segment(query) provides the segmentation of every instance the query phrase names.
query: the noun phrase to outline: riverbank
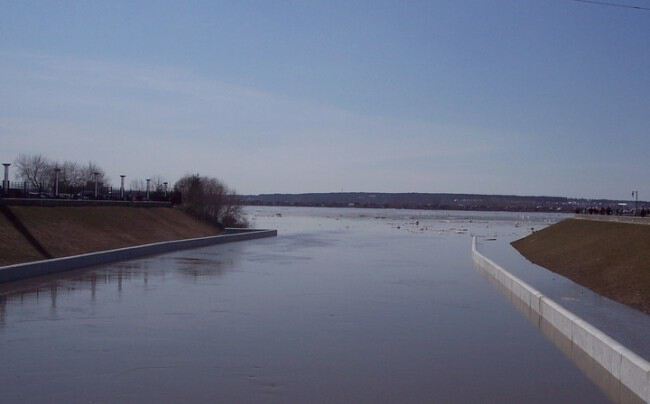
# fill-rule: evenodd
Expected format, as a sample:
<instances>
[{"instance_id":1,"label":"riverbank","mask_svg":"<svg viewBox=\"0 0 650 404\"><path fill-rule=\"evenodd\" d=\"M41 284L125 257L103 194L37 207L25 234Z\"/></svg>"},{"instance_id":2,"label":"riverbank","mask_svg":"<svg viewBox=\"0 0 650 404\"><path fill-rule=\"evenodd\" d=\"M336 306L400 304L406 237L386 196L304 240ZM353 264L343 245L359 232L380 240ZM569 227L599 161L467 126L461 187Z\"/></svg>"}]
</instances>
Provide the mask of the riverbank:
<instances>
[{"instance_id":1,"label":"riverbank","mask_svg":"<svg viewBox=\"0 0 650 404\"><path fill-rule=\"evenodd\" d=\"M608 222L593 220L567 219L512 243L513 247L531 262L544 267L592 290L604 296L650 314L650 226L639 224Z\"/></svg>"},{"instance_id":2,"label":"riverbank","mask_svg":"<svg viewBox=\"0 0 650 404\"><path fill-rule=\"evenodd\" d=\"M221 230L209 224L195 219L180 210L169 207L90 206L75 206L71 207L55 206L4 206L9 211L0 215L0 266L15 264L51 258L56 258L159 242L212 236L220 234Z\"/></svg>"}]
</instances>

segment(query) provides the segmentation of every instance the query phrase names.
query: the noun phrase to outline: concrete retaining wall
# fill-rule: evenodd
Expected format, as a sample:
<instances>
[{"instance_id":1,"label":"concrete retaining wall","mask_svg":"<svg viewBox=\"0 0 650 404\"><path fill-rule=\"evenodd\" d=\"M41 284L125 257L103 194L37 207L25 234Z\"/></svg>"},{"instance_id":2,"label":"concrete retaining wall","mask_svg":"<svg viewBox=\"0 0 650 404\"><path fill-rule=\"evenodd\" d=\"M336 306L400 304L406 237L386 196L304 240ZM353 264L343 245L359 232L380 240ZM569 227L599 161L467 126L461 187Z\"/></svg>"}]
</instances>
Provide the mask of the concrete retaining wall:
<instances>
[{"instance_id":1,"label":"concrete retaining wall","mask_svg":"<svg viewBox=\"0 0 650 404\"><path fill-rule=\"evenodd\" d=\"M611 338L598 329L567 310L526 283L481 254L476 247L476 236L472 241L472 255L475 262L532 310L547 321L574 344L580 348L610 373L624 385L646 402L650 402L650 363Z\"/></svg>"},{"instance_id":2,"label":"concrete retaining wall","mask_svg":"<svg viewBox=\"0 0 650 404\"><path fill-rule=\"evenodd\" d=\"M226 234L216 236L161 242L84 254L68 257L58 258L0 267L0 283L23 279L96 265L105 264L186 249L197 248L217 244L277 236L277 230L264 230L248 229L244 232L239 229L227 229Z\"/></svg>"}]
</instances>

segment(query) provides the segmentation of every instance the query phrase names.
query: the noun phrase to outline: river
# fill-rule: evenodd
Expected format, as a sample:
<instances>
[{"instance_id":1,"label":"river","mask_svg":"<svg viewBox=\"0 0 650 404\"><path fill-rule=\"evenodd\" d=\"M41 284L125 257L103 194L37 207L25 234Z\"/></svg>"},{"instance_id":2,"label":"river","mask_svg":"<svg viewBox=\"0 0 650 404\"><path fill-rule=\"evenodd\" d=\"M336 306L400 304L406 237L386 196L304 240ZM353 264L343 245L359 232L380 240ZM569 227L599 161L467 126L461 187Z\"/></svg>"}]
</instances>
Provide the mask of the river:
<instances>
[{"instance_id":1,"label":"river","mask_svg":"<svg viewBox=\"0 0 650 404\"><path fill-rule=\"evenodd\" d=\"M525 235L560 219L562 215L536 214L270 207L247 207L247 213L256 228L278 228L279 237L207 247L54 275L0 286L0 402L186 402L191 401L266 402L607 402L607 396L503 296L473 264L470 255L471 234L497 240Z\"/></svg>"}]
</instances>

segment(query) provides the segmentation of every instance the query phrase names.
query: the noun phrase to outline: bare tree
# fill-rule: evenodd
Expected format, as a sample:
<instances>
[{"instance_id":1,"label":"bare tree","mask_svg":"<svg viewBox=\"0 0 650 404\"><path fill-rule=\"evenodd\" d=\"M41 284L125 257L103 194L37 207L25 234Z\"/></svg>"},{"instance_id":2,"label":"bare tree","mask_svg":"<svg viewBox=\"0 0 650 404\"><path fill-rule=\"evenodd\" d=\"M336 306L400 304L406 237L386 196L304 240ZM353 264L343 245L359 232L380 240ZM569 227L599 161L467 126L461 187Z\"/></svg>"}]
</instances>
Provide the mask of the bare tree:
<instances>
[{"instance_id":1,"label":"bare tree","mask_svg":"<svg viewBox=\"0 0 650 404\"><path fill-rule=\"evenodd\" d=\"M73 187L81 187L85 185L83 174L81 168L78 163L70 161L64 161L60 166L61 171L60 174L60 181L66 185Z\"/></svg>"},{"instance_id":2,"label":"bare tree","mask_svg":"<svg viewBox=\"0 0 650 404\"><path fill-rule=\"evenodd\" d=\"M181 192L182 198L182 203L181 207L187 212L200 219L208 221L222 227L247 227L248 223L244 217L239 200L238 196L225 185L215 178L207 177L203 177L197 174L192 175L186 175L176 182L174 186L175 191Z\"/></svg>"},{"instance_id":3,"label":"bare tree","mask_svg":"<svg viewBox=\"0 0 650 404\"><path fill-rule=\"evenodd\" d=\"M164 190L164 184L166 180L163 176L159 175L155 175L150 178L151 180L151 191L159 192L163 192Z\"/></svg>"},{"instance_id":4,"label":"bare tree","mask_svg":"<svg viewBox=\"0 0 650 404\"><path fill-rule=\"evenodd\" d=\"M103 184L110 181L106 174L104 170L95 163L90 160L86 165L80 167L80 171L81 177L84 183L88 184L92 183L93 185L95 181ZM95 177L95 173L97 173L96 179Z\"/></svg>"},{"instance_id":5,"label":"bare tree","mask_svg":"<svg viewBox=\"0 0 650 404\"><path fill-rule=\"evenodd\" d=\"M146 188L146 184L144 180L140 178L138 178L130 181L129 185L131 190L140 192L145 191Z\"/></svg>"},{"instance_id":6,"label":"bare tree","mask_svg":"<svg viewBox=\"0 0 650 404\"><path fill-rule=\"evenodd\" d=\"M17 168L17 172L16 176L21 180L26 182L33 186L38 188L49 187L51 180L53 168L54 164L41 154L30 155L24 154L20 154L15 163Z\"/></svg>"},{"instance_id":7,"label":"bare tree","mask_svg":"<svg viewBox=\"0 0 650 404\"><path fill-rule=\"evenodd\" d=\"M50 160L40 154L28 155L30 154L20 154L16 160L17 173L16 177L34 187L44 190L52 189L56 180L56 169L59 169L59 183L67 187L76 188L80 188L88 186L94 186L95 181L105 184L110 181L103 169L93 162L89 162L83 166L75 162L69 161L59 162ZM98 173L96 177L94 173Z\"/></svg>"}]
</instances>

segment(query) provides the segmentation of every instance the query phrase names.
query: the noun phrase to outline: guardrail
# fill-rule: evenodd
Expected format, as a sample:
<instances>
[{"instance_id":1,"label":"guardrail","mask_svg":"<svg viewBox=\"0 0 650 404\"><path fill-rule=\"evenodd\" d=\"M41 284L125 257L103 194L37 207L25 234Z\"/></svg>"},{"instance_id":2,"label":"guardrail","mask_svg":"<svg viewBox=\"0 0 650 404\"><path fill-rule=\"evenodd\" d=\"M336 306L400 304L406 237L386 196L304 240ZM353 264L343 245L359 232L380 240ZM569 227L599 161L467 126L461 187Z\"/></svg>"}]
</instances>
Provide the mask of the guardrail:
<instances>
[{"instance_id":1,"label":"guardrail","mask_svg":"<svg viewBox=\"0 0 650 404\"><path fill-rule=\"evenodd\" d=\"M567 310L557 303L481 254L476 248L476 236L472 240L472 255L475 262L533 311L546 320L563 335L592 358L624 385L646 402L650 402L650 363L625 347L589 323Z\"/></svg>"}]
</instances>

